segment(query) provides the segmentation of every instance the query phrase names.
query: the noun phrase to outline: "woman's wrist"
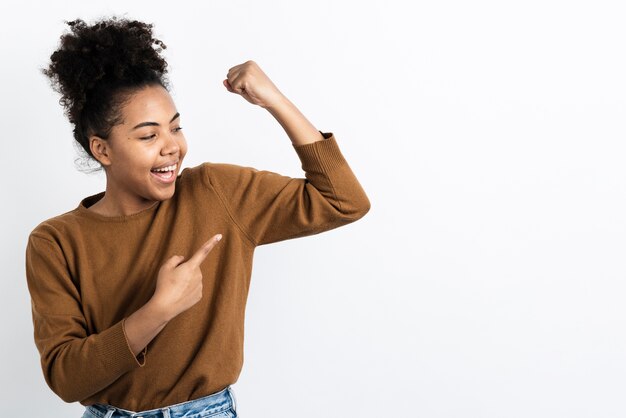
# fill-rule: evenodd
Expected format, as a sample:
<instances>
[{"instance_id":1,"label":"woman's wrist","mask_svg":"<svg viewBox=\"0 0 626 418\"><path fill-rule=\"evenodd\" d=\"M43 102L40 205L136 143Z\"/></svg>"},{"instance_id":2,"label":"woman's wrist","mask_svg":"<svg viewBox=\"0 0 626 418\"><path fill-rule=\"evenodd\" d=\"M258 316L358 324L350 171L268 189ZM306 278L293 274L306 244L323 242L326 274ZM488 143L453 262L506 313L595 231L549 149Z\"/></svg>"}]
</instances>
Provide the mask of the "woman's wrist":
<instances>
[{"instance_id":1,"label":"woman's wrist","mask_svg":"<svg viewBox=\"0 0 626 418\"><path fill-rule=\"evenodd\" d=\"M173 317L167 308L157 299L153 296L142 308L146 313L158 323L163 325L163 326L167 324Z\"/></svg>"}]
</instances>

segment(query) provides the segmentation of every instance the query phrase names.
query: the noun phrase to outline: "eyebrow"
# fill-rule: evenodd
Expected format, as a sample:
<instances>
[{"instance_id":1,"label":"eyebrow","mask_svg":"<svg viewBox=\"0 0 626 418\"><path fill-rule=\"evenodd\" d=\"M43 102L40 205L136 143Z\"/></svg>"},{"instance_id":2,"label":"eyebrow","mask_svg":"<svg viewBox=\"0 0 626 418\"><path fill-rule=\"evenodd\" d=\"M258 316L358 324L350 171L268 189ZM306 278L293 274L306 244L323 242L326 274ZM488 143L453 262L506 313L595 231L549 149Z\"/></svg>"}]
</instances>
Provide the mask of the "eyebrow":
<instances>
[{"instance_id":1,"label":"eyebrow","mask_svg":"<svg viewBox=\"0 0 626 418\"><path fill-rule=\"evenodd\" d=\"M160 126L159 123L155 122L142 122L131 129L131 131L137 129L141 127L148 126ZM180 113L177 112L170 121L169 123L173 122L173 121L179 117L180 117Z\"/></svg>"}]
</instances>

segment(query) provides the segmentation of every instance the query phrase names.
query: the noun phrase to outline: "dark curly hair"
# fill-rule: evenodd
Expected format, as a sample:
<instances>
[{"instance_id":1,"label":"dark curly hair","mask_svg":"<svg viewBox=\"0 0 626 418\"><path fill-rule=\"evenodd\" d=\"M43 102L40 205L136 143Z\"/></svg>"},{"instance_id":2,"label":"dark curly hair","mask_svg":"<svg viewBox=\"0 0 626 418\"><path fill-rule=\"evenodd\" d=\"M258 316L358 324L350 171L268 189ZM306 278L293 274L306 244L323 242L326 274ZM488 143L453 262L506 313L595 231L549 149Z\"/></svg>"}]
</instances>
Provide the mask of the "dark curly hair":
<instances>
[{"instance_id":1,"label":"dark curly hair","mask_svg":"<svg viewBox=\"0 0 626 418\"><path fill-rule=\"evenodd\" d=\"M121 108L136 91L146 86L159 85L169 91L169 82L166 77L167 63L159 54L167 47L163 42L153 37L152 30L153 25L134 20L112 16L96 22L90 26L80 19L63 22L70 26L71 32L61 35L59 48L52 54L47 68L41 68L42 73L49 77L52 88L62 96L59 102L64 108L64 112L74 127L74 138L88 155L88 159L96 160L90 150L89 139L93 134L107 140L113 127L123 122Z\"/></svg>"}]
</instances>

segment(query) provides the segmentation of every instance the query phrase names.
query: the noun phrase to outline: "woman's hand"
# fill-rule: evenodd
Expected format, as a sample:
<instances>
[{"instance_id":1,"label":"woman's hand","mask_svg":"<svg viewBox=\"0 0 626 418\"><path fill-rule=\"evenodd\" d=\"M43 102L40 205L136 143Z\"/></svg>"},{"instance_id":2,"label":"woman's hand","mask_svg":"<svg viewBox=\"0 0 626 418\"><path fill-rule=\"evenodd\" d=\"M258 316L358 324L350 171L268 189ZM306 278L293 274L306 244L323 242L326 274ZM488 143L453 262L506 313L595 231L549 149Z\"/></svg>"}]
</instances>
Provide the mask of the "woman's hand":
<instances>
[{"instance_id":1,"label":"woman's hand","mask_svg":"<svg viewBox=\"0 0 626 418\"><path fill-rule=\"evenodd\" d=\"M241 95L249 102L267 109L279 103L284 97L278 89L261 69L254 61L250 60L242 64L230 68L228 72L227 77L223 82L228 91Z\"/></svg>"},{"instance_id":2,"label":"woman's hand","mask_svg":"<svg viewBox=\"0 0 626 418\"><path fill-rule=\"evenodd\" d=\"M176 255L168 259L161 267L159 271L155 291L150 301L164 316L164 319L168 321L189 308L201 300L202 296L202 273L200 269L201 264L216 245L221 238L221 234L217 234L204 244L200 248L189 260L183 263L185 257Z\"/></svg>"}]
</instances>

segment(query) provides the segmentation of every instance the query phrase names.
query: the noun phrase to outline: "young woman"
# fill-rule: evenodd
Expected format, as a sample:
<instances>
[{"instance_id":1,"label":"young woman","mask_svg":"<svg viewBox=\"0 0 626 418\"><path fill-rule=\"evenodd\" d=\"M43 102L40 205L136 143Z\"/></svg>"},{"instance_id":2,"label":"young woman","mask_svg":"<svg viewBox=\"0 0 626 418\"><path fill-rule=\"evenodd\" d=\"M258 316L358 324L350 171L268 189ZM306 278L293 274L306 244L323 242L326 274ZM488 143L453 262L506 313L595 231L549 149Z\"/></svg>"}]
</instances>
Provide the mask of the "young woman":
<instances>
[{"instance_id":1,"label":"young woman","mask_svg":"<svg viewBox=\"0 0 626 418\"><path fill-rule=\"evenodd\" d=\"M332 133L317 130L277 88L253 60L232 67L223 82L226 89L267 110L284 127L307 178L290 178L273 172L224 163L207 162L195 167L181 169L188 148L181 127L181 115L168 91L165 61L159 54L166 46L152 35L152 25L113 17L88 25L80 19L68 23L71 30L63 36L44 73L49 77L74 128L74 138L106 174L106 191L82 199L74 209L40 223L29 235L26 253L26 275L31 296L35 343L40 353L43 373L49 387L66 402L79 402L87 407L83 417L118 417L237 416L232 386L237 380L243 364L244 316L255 246L316 234L356 221L367 213L371 203L345 160Z\"/></svg>"}]
</instances>

